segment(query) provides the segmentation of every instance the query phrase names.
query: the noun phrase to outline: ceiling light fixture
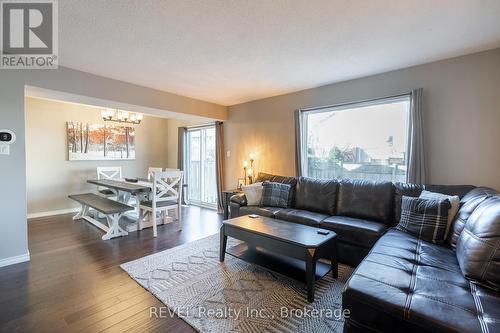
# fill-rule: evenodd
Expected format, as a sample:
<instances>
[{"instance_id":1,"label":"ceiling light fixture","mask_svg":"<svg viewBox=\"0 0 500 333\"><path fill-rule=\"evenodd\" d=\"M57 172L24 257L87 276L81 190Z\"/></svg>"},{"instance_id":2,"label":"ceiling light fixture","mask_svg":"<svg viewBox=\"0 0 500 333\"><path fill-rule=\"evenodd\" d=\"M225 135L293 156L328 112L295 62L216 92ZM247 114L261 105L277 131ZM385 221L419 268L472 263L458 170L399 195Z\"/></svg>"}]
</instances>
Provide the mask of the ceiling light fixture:
<instances>
[{"instance_id":1,"label":"ceiling light fixture","mask_svg":"<svg viewBox=\"0 0 500 333\"><path fill-rule=\"evenodd\" d=\"M101 113L102 119L105 121L109 121L122 123L135 124L140 124L143 119L143 114L139 113L134 113L125 111L108 109L105 109L101 111Z\"/></svg>"}]
</instances>

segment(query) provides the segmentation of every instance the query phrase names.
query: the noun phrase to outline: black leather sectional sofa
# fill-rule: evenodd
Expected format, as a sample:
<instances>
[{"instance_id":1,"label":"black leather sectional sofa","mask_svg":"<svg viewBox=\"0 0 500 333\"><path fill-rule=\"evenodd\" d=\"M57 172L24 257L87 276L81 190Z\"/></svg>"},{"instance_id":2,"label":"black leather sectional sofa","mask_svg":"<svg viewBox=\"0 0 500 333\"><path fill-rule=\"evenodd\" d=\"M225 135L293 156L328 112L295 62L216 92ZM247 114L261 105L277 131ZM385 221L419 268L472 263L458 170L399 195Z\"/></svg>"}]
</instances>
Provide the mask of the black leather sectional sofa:
<instances>
[{"instance_id":1,"label":"black leather sectional sofa","mask_svg":"<svg viewBox=\"0 0 500 333\"><path fill-rule=\"evenodd\" d=\"M293 189L289 208L247 206L244 194L236 194L230 201L231 217L253 213L332 230L338 234L338 257L340 262L357 267L346 285L343 295L343 307L350 310L350 317L345 320L345 332L500 332L500 293L497 283L500 279L500 195L493 189L463 185L423 185L355 180L322 180L300 177L285 177L261 173L256 181L270 181L290 184ZM420 240L411 235L393 228L399 221L402 196L419 196L423 189L450 195L458 195L461 199L461 205L452 227L446 244L438 245ZM487 255L476 247L487 244ZM466 267L468 277L464 275L462 267Z\"/></svg>"}]
</instances>

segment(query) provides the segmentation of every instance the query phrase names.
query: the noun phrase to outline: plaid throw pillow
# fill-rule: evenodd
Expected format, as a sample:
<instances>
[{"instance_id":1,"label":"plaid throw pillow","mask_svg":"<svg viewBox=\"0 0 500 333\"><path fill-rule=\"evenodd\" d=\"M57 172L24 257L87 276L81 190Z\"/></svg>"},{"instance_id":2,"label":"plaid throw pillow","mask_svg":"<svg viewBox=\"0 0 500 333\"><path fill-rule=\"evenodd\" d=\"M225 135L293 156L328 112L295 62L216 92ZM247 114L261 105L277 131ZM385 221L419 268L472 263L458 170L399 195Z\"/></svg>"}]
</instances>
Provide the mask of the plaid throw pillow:
<instances>
[{"instance_id":1,"label":"plaid throw pillow","mask_svg":"<svg viewBox=\"0 0 500 333\"><path fill-rule=\"evenodd\" d=\"M435 243L441 243L445 240L445 236L448 219L448 210L451 206L449 199L440 200L422 199L412 197L402 196L401 213L401 218L399 223L396 227L396 229L407 232L423 240Z\"/></svg>"},{"instance_id":2,"label":"plaid throw pillow","mask_svg":"<svg viewBox=\"0 0 500 333\"><path fill-rule=\"evenodd\" d=\"M273 207L277 207L288 208L288 201L290 194L291 187L289 184L285 184L272 182L263 182L263 188L261 206Z\"/></svg>"}]
</instances>

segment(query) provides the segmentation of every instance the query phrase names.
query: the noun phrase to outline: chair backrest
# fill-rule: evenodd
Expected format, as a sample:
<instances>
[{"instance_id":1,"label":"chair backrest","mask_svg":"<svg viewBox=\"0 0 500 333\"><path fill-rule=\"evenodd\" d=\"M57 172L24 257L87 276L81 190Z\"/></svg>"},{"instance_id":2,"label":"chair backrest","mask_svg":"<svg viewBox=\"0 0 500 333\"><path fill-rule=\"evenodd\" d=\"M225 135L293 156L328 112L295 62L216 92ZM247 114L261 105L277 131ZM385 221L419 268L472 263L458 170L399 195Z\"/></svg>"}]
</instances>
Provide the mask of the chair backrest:
<instances>
[{"instance_id":1,"label":"chair backrest","mask_svg":"<svg viewBox=\"0 0 500 333\"><path fill-rule=\"evenodd\" d=\"M120 179L122 176L122 168L118 166L119 167L98 167L96 168L97 174L97 178L98 180L105 179Z\"/></svg>"},{"instance_id":2,"label":"chair backrest","mask_svg":"<svg viewBox=\"0 0 500 333\"><path fill-rule=\"evenodd\" d=\"M148 173L147 177L149 181L152 181L154 177L154 173L158 172L162 172L164 170L160 167L149 167L148 169Z\"/></svg>"},{"instance_id":3,"label":"chair backrest","mask_svg":"<svg viewBox=\"0 0 500 333\"><path fill-rule=\"evenodd\" d=\"M157 202L171 200L176 200L180 204L182 197L183 171L166 171L164 172L155 172L153 179L153 202Z\"/></svg>"}]
</instances>

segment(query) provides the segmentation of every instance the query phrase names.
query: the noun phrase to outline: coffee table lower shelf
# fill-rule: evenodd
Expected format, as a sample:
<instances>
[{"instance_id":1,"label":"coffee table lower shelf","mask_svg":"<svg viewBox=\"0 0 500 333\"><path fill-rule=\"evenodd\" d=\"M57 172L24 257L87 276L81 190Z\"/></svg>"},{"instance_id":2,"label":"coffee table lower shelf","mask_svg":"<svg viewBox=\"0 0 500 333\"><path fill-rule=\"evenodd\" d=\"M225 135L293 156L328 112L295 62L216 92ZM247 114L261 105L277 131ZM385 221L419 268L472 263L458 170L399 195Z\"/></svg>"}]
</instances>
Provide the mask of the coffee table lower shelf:
<instances>
[{"instance_id":1,"label":"coffee table lower shelf","mask_svg":"<svg viewBox=\"0 0 500 333\"><path fill-rule=\"evenodd\" d=\"M254 264L304 283L306 283L306 268L305 261L286 256L280 255L260 247L252 247L244 242L231 248L226 248L226 253L250 263ZM318 280L324 277L327 273L331 271L331 266L329 262L318 261L316 264L315 280Z\"/></svg>"}]
</instances>

